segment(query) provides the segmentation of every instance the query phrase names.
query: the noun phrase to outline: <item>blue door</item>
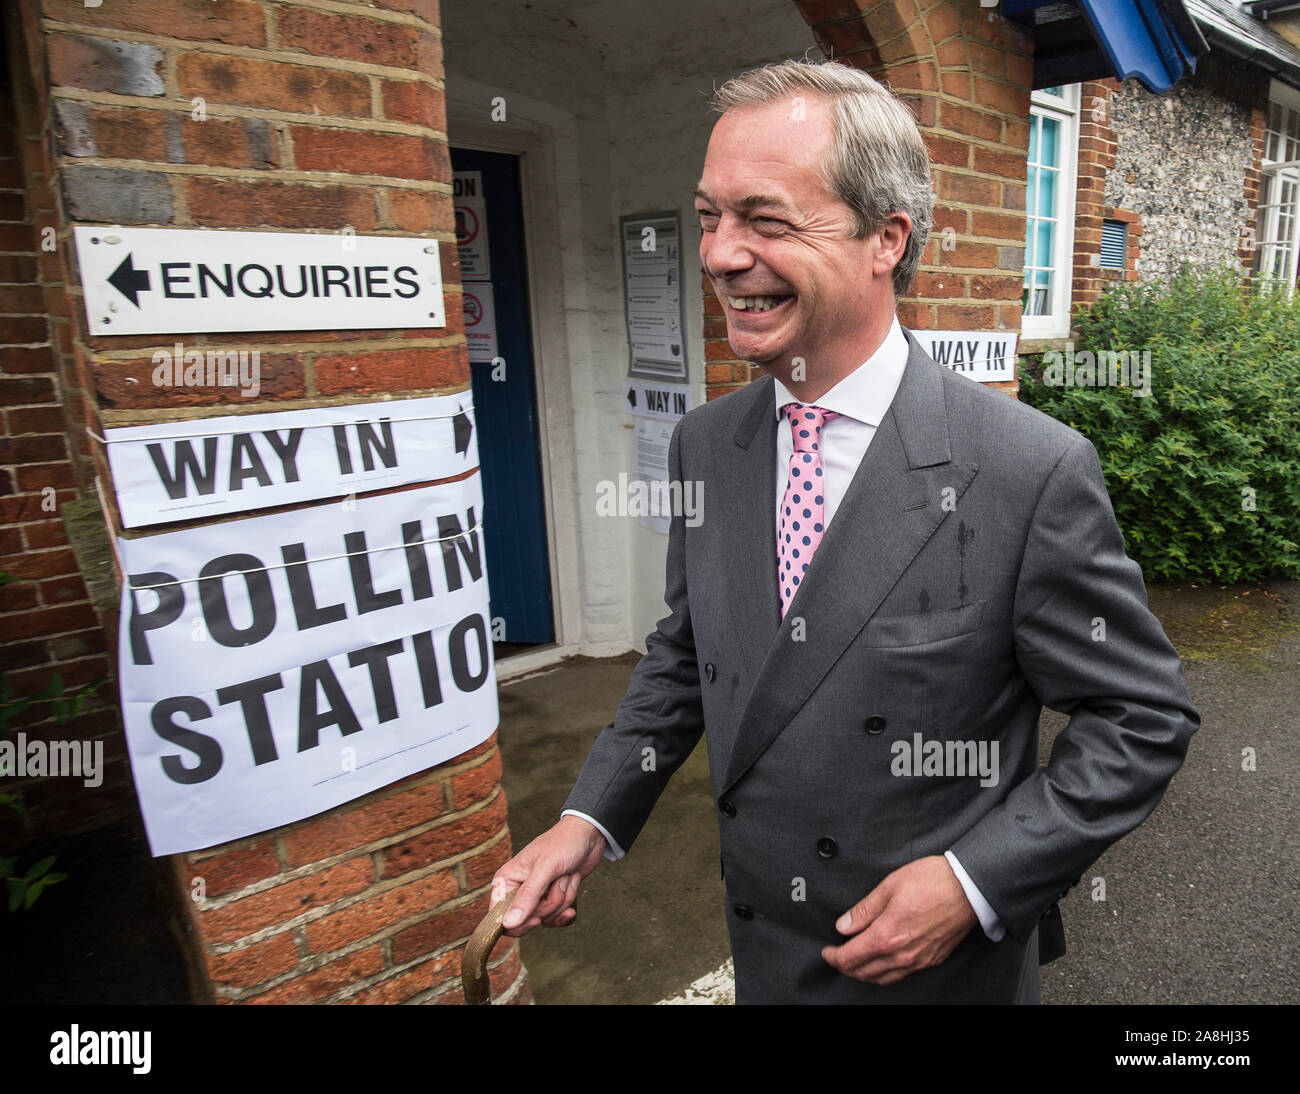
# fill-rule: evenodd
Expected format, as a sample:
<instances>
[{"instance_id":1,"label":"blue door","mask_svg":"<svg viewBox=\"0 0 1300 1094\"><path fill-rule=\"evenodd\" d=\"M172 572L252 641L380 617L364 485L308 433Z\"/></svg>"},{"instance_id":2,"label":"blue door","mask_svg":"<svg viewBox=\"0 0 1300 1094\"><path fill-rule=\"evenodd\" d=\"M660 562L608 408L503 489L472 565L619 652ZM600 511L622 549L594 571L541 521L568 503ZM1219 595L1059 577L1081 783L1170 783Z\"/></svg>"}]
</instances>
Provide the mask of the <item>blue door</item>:
<instances>
[{"instance_id":1,"label":"blue door","mask_svg":"<svg viewBox=\"0 0 1300 1094\"><path fill-rule=\"evenodd\" d=\"M450 155L456 176L457 242L475 245L476 263L461 263L466 306L467 336L471 341L471 376L484 495L484 533L492 619L504 621L503 633L495 634L494 653L498 658L527 646L553 642L555 635L541 470L540 444L517 156L453 148ZM493 310L495 314L495 339L489 336ZM494 360L474 361L491 353Z\"/></svg>"}]
</instances>

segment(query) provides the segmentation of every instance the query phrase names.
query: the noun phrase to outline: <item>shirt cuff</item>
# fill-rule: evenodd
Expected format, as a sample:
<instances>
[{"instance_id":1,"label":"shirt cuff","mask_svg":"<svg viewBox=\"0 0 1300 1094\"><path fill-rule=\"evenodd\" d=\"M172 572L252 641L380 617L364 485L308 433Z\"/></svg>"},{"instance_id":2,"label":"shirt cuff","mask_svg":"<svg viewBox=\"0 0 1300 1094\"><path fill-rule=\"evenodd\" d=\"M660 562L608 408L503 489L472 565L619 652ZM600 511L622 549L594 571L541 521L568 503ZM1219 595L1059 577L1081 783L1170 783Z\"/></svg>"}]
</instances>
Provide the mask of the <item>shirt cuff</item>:
<instances>
[{"instance_id":1,"label":"shirt cuff","mask_svg":"<svg viewBox=\"0 0 1300 1094\"><path fill-rule=\"evenodd\" d=\"M610 834L600 823L590 816L584 813L571 809L562 811L562 816L572 815L581 818L594 826L606 840L607 847L602 856L608 861L616 861L625 855L623 850Z\"/></svg>"},{"instance_id":2,"label":"shirt cuff","mask_svg":"<svg viewBox=\"0 0 1300 1094\"><path fill-rule=\"evenodd\" d=\"M987 937L994 942L1001 941L1007 932L995 911L989 904L951 851L945 851L945 857L962 887L969 902L974 910Z\"/></svg>"}]
</instances>

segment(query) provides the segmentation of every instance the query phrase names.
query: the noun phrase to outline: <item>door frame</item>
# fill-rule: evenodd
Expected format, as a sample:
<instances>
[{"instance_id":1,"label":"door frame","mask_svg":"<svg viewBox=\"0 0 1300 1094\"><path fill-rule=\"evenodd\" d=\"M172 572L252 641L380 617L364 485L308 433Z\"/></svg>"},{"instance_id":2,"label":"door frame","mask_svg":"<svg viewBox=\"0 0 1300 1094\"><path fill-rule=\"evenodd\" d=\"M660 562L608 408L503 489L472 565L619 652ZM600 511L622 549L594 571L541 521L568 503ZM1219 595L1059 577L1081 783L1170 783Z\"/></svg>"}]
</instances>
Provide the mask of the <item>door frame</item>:
<instances>
[{"instance_id":1,"label":"door frame","mask_svg":"<svg viewBox=\"0 0 1300 1094\"><path fill-rule=\"evenodd\" d=\"M566 122L562 113L549 120L517 116L504 123L484 122L494 91L459 79L455 96L449 87L446 97L448 146L517 155L519 162L525 269L528 281L529 327L532 341L544 514L556 641L503 659L496 668L498 682L548 668L566 656L580 652L582 629L579 522L573 485L576 480L572 393L569 373L562 270L540 271L537 255L560 255L561 239L553 189L547 183L556 177L553 124Z\"/></svg>"}]
</instances>

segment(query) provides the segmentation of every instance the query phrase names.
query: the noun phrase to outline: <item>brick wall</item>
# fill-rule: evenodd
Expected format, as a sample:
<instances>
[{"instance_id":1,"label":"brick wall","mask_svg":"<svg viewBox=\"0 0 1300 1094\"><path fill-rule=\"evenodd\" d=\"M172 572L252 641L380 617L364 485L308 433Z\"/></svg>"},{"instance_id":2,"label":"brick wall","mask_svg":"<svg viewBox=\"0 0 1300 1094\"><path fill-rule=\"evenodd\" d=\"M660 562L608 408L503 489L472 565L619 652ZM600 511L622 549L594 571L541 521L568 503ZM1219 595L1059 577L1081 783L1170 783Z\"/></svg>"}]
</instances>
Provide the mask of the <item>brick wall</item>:
<instances>
[{"instance_id":1,"label":"brick wall","mask_svg":"<svg viewBox=\"0 0 1300 1094\"><path fill-rule=\"evenodd\" d=\"M19 580L0 587L0 665L15 696L30 696L44 690L56 675L70 692L109 676L105 638L67 536L62 516L79 483L68 444L64 400L70 390L53 337L50 313L57 319L68 310L52 249L53 197L48 183L37 114L36 94L25 64L8 64L7 56L22 57L22 34L11 14L3 33L8 49L0 50L0 413L0 571ZM5 778L4 791L15 794L22 811L0 809L0 829L7 851L95 827L134 810L118 715L111 701L91 699L77 717L64 725L53 720L49 703L34 704L12 723L27 738L103 741L105 762L102 785L92 789L75 780L41 777Z\"/></svg>"},{"instance_id":2,"label":"brick wall","mask_svg":"<svg viewBox=\"0 0 1300 1094\"><path fill-rule=\"evenodd\" d=\"M69 221L206 227L428 234L445 242L455 240L451 208L436 4L423 0L389 0L351 12L329 3L234 0L137 0L86 10L79 0L44 0L53 118L58 133L62 187ZM448 324L446 329L199 335L187 340L196 347L227 346L261 353L263 399L285 408L372 395L459 390L468 383L454 247L442 248ZM172 341L144 336L90 338L78 293L74 290L75 341L106 426L175 417L179 408L213 407L212 414L250 408L234 387L155 389L144 378L153 368L149 355Z\"/></svg>"},{"instance_id":3,"label":"brick wall","mask_svg":"<svg viewBox=\"0 0 1300 1094\"><path fill-rule=\"evenodd\" d=\"M216 1000L227 1003L463 1003L458 982L462 941L488 910L490 876L510 855L505 799L500 787L501 761L495 737L450 764L408 778L326 815L201 853L175 857L179 883L190 892L204 891L205 900L187 902L195 936L201 940L204 971ZM489 969L495 1002L531 1001L516 940L506 939L495 951Z\"/></svg>"},{"instance_id":4,"label":"brick wall","mask_svg":"<svg viewBox=\"0 0 1300 1094\"><path fill-rule=\"evenodd\" d=\"M1138 213L1144 229L1139 281L1163 281L1173 276L1184 261L1204 268L1232 260L1249 240L1256 209L1247 196L1249 170L1257 164L1251 129L1253 111L1266 103L1268 79L1264 73L1211 53L1198 61L1196 73L1159 98L1132 80L1113 89L1109 111L1117 142L1114 168L1107 173L1105 191L1108 204Z\"/></svg>"},{"instance_id":5,"label":"brick wall","mask_svg":"<svg viewBox=\"0 0 1300 1094\"><path fill-rule=\"evenodd\" d=\"M1268 91L1265 87L1260 89L1256 101L1250 106L1249 135L1251 154L1250 162L1246 167L1243 180L1243 195L1248 211L1248 217L1238 249L1238 258L1246 270L1253 270L1256 262L1256 241L1259 228L1258 211L1263 189L1262 168L1268 118Z\"/></svg>"},{"instance_id":6,"label":"brick wall","mask_svg":"<svg viewBox=\"0 0 1300 1094\"><path fill-rule=\"evenodd\" d=\"M936 193L934 226L925 257L908 296L898 302L899 322L920 329L1020 331L1024 252L1026 167L1029 136L1029 89L1032 77L1032 45L1024 29L970 0L795 0L826 56L865 70L888 85L914 110L931 156ZM721 309L705 282L706 396L713 399L748 381L758 371L729 355ZM1015 383L989 385L1015 391Z\"/></svg>"},{"instance_id":7,"label":"brick wall","mask_svg":"<svg viewBox=\"0 0 1300 1094\"><path fill-rule=\"evenodd\" d=\"M1197 72L1163 96L1153 96L1132 79L1122 84L1112 78L1082 84L1072 303L1087 306L1118 281L1166 280L1183 260L1204 265L1235 257L1245 271L1252 268L1264 130L1267 118L1267 77L1210 54L1199 60ZM1102 270L1098 265L1103 219L1128 223L1128 251L1125 270Z\"/></svg>"},{"instance_id":8,"label":"brick wall","mask_svg":"<svg viewBox=\"0 0 1300 1094\"><path fill-rule=\"evenodd\" d=\"M60 205L56 252L48 256L46 280L67 285L48 306L56 354L71 383L65 399L84 492L94 476L112 482L102 450L81 430L236 413L450 393L469 387L455 246L445 122L441 35L436 0L122 0L89 9L79 0L22 0L38 117L52 137L44 152ZM491 873L510 853L495 737L471 753L320 816L233 844L172 858L177 891L187 899L189 942L198 977L217 1001L459 1001L457 948L486 909ZM154 387L151 353L172 347L174 336L92 337L87 329L72 245L73 223L424 235L441 240L448 326L444 328L186 336L186 348L216 346L260 352L262 374L259 398L246 400L234 387ZM530 999L516 944L507 938L495 953L497 986L518 1003ZM106 487L109 526L119 523Z\"/></svg>"}]
</instances>

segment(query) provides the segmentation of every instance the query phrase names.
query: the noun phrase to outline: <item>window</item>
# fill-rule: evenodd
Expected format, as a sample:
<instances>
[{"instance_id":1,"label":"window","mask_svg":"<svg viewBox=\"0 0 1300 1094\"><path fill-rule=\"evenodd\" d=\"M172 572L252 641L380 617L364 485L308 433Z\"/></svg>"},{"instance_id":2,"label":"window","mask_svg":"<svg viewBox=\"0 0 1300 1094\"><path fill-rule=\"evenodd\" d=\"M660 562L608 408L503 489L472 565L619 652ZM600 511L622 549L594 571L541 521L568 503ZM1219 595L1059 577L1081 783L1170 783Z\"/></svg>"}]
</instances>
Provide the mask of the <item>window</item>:
<instances>
[{"instance_id":1,"label":"window","mask_svg":"<svg viewBox=\"0 0 1300 1094\"><path fill-rule=\"evenodd\" d=\"M1022 334L1027 337L1046 338L1063 337L1069 334L1071 286L1073 274L1073 235L1075 194L1077 175L1077 143L1079 100L1079 84L1072 84L1032 92L1026 203L1026 244L1024 278Z\"/></svg>"},{"instance_id":2,"label":"window","mask_svg":"<svg viewBox=\"0 0 1300 1094\"><path fill-rule=\"evenodd\" d=\"M1262 162L1260 202L1257 215L1255 269L1264 278L1285 284L1290 292L1294 292L1300 260L1300 92L1273 79L1270 91L1269 115Z\"/></svg>"}]
</instances>

